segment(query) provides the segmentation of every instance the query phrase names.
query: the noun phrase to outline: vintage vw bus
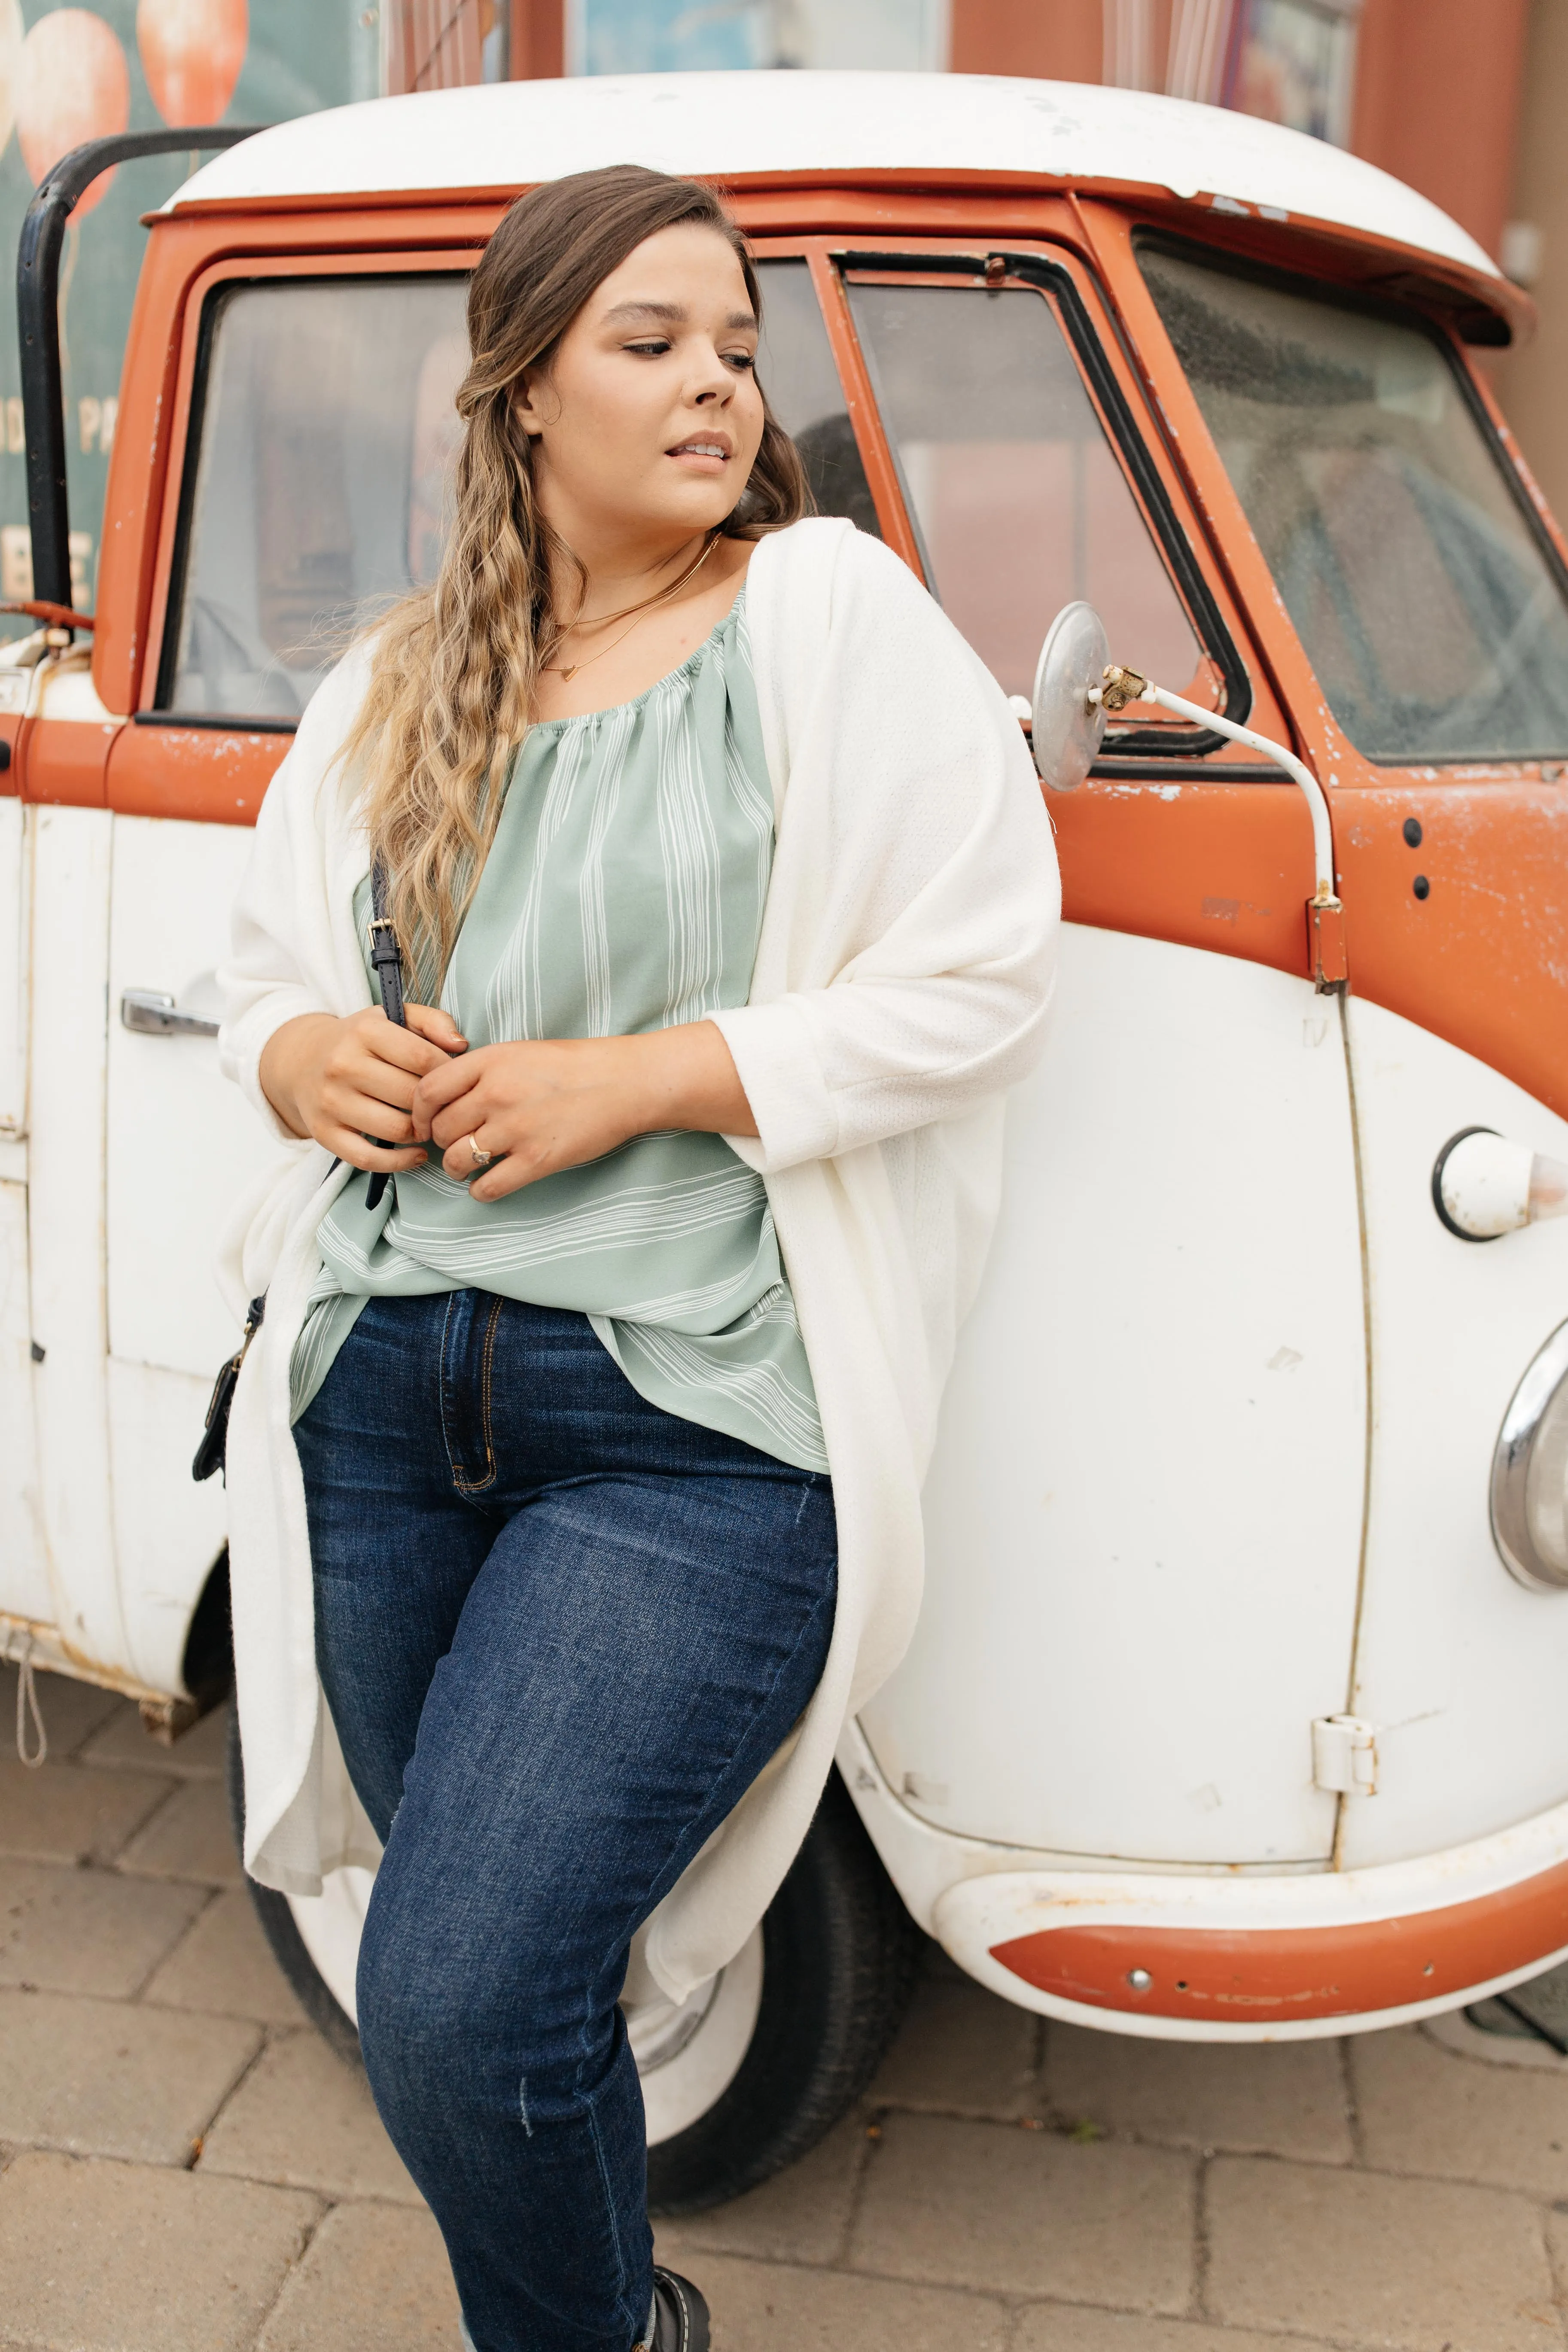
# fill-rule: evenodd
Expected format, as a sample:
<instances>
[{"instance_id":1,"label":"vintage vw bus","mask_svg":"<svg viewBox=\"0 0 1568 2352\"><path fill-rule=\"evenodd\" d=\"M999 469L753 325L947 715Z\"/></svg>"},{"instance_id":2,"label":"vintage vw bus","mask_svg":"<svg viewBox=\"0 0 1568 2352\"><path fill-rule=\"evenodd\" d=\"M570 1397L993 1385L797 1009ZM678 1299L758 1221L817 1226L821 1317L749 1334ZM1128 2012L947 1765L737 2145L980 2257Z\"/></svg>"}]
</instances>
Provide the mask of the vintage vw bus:
<instances>
[{"instance_id":1,"label":"vintage vw bus","mask_svg":"<svg viewBox=\"0 0 1568 2352\"><path fill-rule=\"evenodd\" d=\"M757 247L767 307L763 377L826 509L882 536L929 583L1020 711L1060 608L1084 604L1038 677L1037 752L1052 791L1068 916L1051 1046L1011 1109L1009 1186L984 1290L963 1336L928 1491L929 1596L910 1655L845 1737L841 1780L763 1931L686 2010L635 2015L661 2200L722 2197L805 2146L867 2076L907 1982L911 1918L985 1986L1045 2015L1133 2034L1219 2039L1333 2034L1472 2002L1568 1953L1568 1232L1549 1221L1568 1153L1568 577L1563 543L1498 415L1475 352L1509 342L1528 308L1468 238L1422 198L1330 147L1236 115L1101 89L975 79L795 74L531 83L386 100L295 121L230 145L154 217L128 348L91 637L49 625L0 663L0 1300L4 1637L13 1655L125 1689L172 1731L222 1685L224 1493L188 1474L214 1369L236 1338L210 1276L220 1198L271 1148L216 1066L214 975L255 812L346 615L433 568L463 343L464 274L512 193L544 177L629 157L721 181ZM23 247L37 594L68 599L63 504L46 220ZM275 1943L330 2030L348 2038L363 1874L342 1873L312 1901L259 1896Z\"/></svg>"}]
</instances>

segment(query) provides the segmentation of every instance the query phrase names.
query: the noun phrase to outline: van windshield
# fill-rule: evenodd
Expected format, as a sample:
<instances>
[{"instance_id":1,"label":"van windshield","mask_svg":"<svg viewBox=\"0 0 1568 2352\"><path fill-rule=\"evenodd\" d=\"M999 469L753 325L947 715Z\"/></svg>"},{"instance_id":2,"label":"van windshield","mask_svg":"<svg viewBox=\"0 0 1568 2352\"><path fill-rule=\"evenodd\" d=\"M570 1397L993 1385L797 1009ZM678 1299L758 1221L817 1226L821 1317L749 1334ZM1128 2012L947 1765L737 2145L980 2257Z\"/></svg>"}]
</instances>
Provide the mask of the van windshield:
<instances>
[{"instance_id":1,"label":"van windshield","mask_svg":"<svg viewBox=\"0 0 1568 2352\"><path fill-rule=\"evenodd\" d=\"M1423 328L1148 246L1140 254L1142 273L1335 719L1360 751L1383 763L1528 757L1568 752L1568 601L1514 483L1436 335Z\"/></svg>"},{"instance_id":2,"label":"van windshield","mask_svg":"<svg viewBox=\"0 0 1568 2352\"><path fill-rule=\"evenodd\" d=\"M199 443L188 491L172 635L157 703L173 712L294 719L352 634L383 602L434 577L447 522L451 463L460 432L453 398L468 362L465 277L434 274L406 278L327 278L243 284L217 295L204 320L205 357L196 389ZM806 263L784 260L761 266L765 322L758 372L782 423L796 438L819 508L875 531L876 519Z\"/></svg>"}]
</instances>

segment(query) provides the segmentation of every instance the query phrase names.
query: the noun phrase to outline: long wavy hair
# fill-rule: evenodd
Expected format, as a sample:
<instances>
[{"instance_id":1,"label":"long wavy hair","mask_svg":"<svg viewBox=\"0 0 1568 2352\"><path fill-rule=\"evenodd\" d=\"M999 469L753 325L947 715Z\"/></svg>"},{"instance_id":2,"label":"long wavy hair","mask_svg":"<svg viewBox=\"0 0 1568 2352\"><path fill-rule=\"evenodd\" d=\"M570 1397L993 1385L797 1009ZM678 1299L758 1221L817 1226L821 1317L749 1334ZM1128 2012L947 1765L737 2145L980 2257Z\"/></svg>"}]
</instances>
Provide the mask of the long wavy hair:
<instances>
[{"instance_id":1,"label":"long wavy hair","mask_svg":"<svg viewBox=\"0 0 1568 2352\"><path fill-rule=\"evenodd\" d=\"M408 593L374 624L370 686L342 754L365 775L364 812L372 846L388 878L390 908L409 966L426 986L443 971L491 842L501 803L500 781L533 715L540 669L560 631L551 600L552 558L569 573L576 561L543 519L534 491L530 439L516 415L512 396L526 368L547 371L566 331L597 287L647 238L673 225L700 224L722 236L738 259L752 309L762 316L758 283L745 240L716 194L702 184L630 164L558 178L517 199L503 217L471 277L467 312L471 361L455 399L466 429L456 457L452 523L434 585ZM796 448L766 405L760 449L741 499L721 528L726 536L752 540L808 513L812 501Z\"/></svg>"}]
</instances>

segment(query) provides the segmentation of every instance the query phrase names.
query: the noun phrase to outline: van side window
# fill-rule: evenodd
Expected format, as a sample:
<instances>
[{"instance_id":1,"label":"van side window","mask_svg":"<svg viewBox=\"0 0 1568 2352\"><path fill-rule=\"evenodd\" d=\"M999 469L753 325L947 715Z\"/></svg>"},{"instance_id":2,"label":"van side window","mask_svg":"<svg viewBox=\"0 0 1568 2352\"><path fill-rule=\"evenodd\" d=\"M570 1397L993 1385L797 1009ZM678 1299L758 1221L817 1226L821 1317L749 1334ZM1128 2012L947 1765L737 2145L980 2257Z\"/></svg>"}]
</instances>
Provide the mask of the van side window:
<instances>
[{"instance_id":1,"label":"van side window","mask_svg":"<svg viewBox=\"0 0 1568 2352\"><path fill-rule=\"evenodd\" d=\"M1381 762L1514 758L1568 752L1568 602L1560 568L1525 509L1522 489L1439 337L1417 319L1335 299L1149 244L1139 252L1143 274L1244 510L1335 719L1360 752Z\"/></svg>"},{"instance_id":2,"label":"van side window","mask_svg":"<svg viewBox=\"0 0 1568 2352\"><path fill-rule=\"evenodd\" d=\"M457 422L451 401L467 360L462 277L314 279L246 286L216 297L205 323L205 367L198 385L200 449L184 530L184 574L159 704L181 711L294 718L373 603L430 576L439 546L444 476Z\"/></svg>"},{"instance_id":3,"label":"van side window","mask_svg":"<svg viewBox=\"0 0 1568 2352\"><path fill-rule=\"evenodd\" d=\"M850 307L900 477L929 585L1007 693L1027 696L1046 630L1063 604L1084 598L1101 613L1116 656L1206 707L1217 707L1216 680L1089 396L1050 303L1030 287L991 289L956 278L887 284L849 277Z\"/></svg>"},{"instance_id":4,"label":"van side window","mask_svg":"<svg viewBox=\"0 0 1568 2352\"><path fill-rule=\"evenodd\" d=\"M803 260L762 261L757 267L763 299L763 331L758 354L758 377L775 416L796 443L819 513L849 519L862 532L882 536L807 264Z\"/></svg>"},{"instance_id":5,"label":"van side window","mask_svg":"<svg viewBox=\"0 0 1568 2352\"><path fill-rule=\"evenodd\" d=\"M242 285L212 297L205 320L192 425L196 460L187 481L157 706L174 712L294 719L358 625L384 602L435 575L447 527L451 460L460 433L453 399L468 362L465 278L436 274L406 278L326 278ZM787 260L762 264L765 326L758 372L779 421L796 437L820 510L879 529L806 263Z\"/></svg>"}]
</instances>

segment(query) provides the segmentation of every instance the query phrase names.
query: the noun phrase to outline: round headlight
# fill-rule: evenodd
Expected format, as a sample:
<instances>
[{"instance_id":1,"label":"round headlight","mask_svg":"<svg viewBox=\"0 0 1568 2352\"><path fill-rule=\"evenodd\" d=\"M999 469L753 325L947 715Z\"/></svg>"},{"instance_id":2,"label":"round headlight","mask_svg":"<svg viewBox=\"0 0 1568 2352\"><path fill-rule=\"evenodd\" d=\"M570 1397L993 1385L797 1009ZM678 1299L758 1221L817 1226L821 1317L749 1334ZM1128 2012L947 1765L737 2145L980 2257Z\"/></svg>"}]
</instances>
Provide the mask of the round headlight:
<instances>
[{"instance_id":1,"label":"round headlight","mask_svg":"<svg viewBox=\"0 0 1568 2352\"><path fill-rule=\"evenodd\" d=\"M1523 1583L1534 1589L1568 1588L1568 1323L1556 1330L1531 1364L1509 1405L1493 1458L1490 1502L1494 1539L1506 1566Z\"/></svg>"}]
</instances>

